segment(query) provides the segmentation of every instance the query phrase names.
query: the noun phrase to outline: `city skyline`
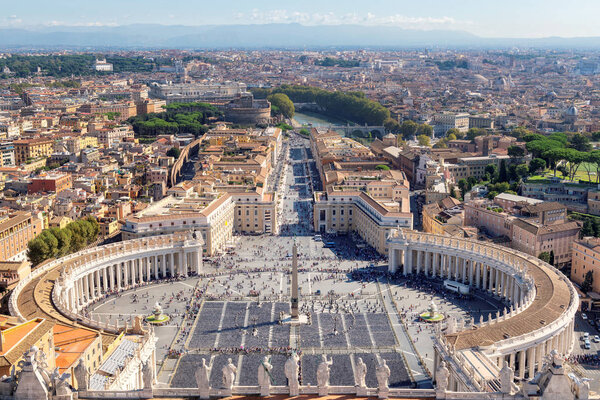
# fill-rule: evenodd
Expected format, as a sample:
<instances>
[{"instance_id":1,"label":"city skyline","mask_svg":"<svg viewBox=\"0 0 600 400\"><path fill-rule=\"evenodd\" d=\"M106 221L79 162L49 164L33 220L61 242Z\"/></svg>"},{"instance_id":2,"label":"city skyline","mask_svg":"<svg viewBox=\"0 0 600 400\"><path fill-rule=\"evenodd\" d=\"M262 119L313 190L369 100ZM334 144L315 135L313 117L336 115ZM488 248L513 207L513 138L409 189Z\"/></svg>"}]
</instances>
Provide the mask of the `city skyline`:
<instances>
[{"instance_id":1,"label":"city skyline","mask_svg":"<svg viewBox=\"0 0 600 400\"><path fill-rule=\"evenodd\" d=\"M386 26L422 30L452 30L468 32L482 37L507 38L576 37L600 36L600 29L593 19L600 11L600 4L589 0L575 0L567 7L557 0L524 2L513 0L506 1L501 4L482 4L473 0L451 1L432 0L419 4L403 1L392 2L383 0L374 0L367 4L354 1L344 2L337 1L321 2L310 0L291 6L279 4L270 0L260 0L250 3L234 0L219 5L190 3L182 1L166 3L153 0L144 3L143 10L139 1L119 2L108 0L102 3L80 3L75 7L67 0L58 0L51 3L36 0L26 3L12 3L4 6L4 17L0 18L0 28L30 28L72 26L93 27L105 27L135 24L153 24L193 26L212 25L286 23L298 23L309 26L324 25L343 25ZM117 6L120 12L113 12Z\"/></svg>"}]
</instances>

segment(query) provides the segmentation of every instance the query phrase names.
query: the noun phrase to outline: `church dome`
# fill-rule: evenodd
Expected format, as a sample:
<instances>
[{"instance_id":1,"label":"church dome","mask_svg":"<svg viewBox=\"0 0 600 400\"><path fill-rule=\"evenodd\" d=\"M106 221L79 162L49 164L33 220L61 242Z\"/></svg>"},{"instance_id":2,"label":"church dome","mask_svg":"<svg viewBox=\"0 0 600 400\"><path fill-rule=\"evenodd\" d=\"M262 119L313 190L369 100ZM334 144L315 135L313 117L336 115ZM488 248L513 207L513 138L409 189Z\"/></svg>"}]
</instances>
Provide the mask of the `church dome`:
<instances>
[{"instance_id":1,"label":"church dome","mask_svg":"<svg viewBox=\"0 0 600 400\"><path fill-rule=\"evenodd\" d=\"M575 106L571 106L566 110L565 115L570 116L577 116L578 114L578 110Z\"/></svg>"}]
</instances>

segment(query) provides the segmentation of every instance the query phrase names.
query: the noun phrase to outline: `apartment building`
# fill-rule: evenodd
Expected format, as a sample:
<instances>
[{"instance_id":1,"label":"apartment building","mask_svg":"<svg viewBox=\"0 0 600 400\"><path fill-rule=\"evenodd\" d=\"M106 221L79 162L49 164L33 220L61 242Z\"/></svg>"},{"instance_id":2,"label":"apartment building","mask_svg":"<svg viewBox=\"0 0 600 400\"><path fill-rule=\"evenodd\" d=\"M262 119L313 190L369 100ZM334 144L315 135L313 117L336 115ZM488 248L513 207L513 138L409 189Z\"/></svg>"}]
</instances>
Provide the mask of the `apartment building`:
<instances>
[{"instance_id":1,"label":"apartment building","mask_svg":"<svg viewBox=\"0 0 600 400\"><path fill-rule=\"evenodd\" d=\"M572 281L580 285L584 282L586 275L591 271L593 275L592 291L600 294L600 238L590 237L586 237L575 241L572 243L572 263L570 277Z\"/></svg>"},{"instance_id":2,"label":"apartment building","mask_svg":"<svg viewBox=\"0 0 600 400\"><path fill-rule=\"evenodd\" d=\"M451 197L447 197L439 201L424 205L422 211L422 224L424 232L442 235L459 236L464 236L463 229L464 208L462 202Z\"/></svg>"},{"instance_id":3,"label":"apartment building","mask_svg":"<svg viewBox=\"0 0 600 400\"><path fill-rule=\"evenodd\" d=\"M535 213L531 218L518 218L513 221L512 226L512 235L511 237L512 247L516 249L537 257L543 252L554 252L554 264L557 266L562 266L570 263L572 255L572 245L574 241L578 239L581 226L580 221L570 221L566 219L566 207L558 203L547 202L527 207L530 213Z\"/></svg>"},{"instance_id":4,"label":"apartment building","mask_svg":"<svg viewBox=\"0 0 600 400\"><path fill-rule=\"evenodd\" d=\"M57 194L64 190L72 188L72 179L70 174L52 173L54 174L40 174L39 176L32 178L30 183L28 185L28 194L38 193L49 192L54 192Z\"/></svg>"},{"instance_id":5,"label":"apartment building","mask_svg":"<svg viewBox=\"0 0 600 400\"><path fill-rule=\"evenodd\" d=\"M24 164L30 160L35 160L39 158L47 158L53 153L53 141L45 138L37 138L35 139L22 139L13 141L15 157L15 164L18 165Z\"/></svg>"},{"instance_id":6,"label":"apartment building","mask_svg":"<svg viewBox=\"0 0 600 400\"><path fill-rule=\"evenodd\" d=\"M434 132L436 136L445 135L449 129L457 129L461 132L467 132L469 128L469 114L465 113L457 113L443 112L445 113L436 114L433 119L434 128Z\"/></svg>"},{"instance_id":7,"label":"apartment building","mask_svg":"<svg viewBox=\"0 0 600 400\"><path fill-rule=\"evenodd\" d=\"M25 259L28 242L38 236L42 231L44 227L44 223L41 214L35 214L31 212L22 211L18 211L13 213L6 213L0 217L0 261L19 261Z\"/></svg>"}]
</instances>

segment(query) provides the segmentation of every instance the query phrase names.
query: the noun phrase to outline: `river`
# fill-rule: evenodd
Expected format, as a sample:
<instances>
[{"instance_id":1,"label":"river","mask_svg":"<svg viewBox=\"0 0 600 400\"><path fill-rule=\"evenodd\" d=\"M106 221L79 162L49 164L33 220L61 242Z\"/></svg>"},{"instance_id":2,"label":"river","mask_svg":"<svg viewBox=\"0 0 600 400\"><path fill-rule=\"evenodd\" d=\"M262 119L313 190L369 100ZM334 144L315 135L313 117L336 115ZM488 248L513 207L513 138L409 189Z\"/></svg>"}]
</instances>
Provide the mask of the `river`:
<instances>
[{"instance_id":1,"label":"river","mask_svg":"<svg viewBox=\"0 0 600 400\"><path fill-rule=\"evenodd\" d=\"M315 113L311 112L296 112L293 117L294 121L300 125L306 125L310 124L315 127L319 127L322 126L326 127L332 125L343 125L347 124L344 121L329 117L322 114Z\"/></svg>"}]
</instances>

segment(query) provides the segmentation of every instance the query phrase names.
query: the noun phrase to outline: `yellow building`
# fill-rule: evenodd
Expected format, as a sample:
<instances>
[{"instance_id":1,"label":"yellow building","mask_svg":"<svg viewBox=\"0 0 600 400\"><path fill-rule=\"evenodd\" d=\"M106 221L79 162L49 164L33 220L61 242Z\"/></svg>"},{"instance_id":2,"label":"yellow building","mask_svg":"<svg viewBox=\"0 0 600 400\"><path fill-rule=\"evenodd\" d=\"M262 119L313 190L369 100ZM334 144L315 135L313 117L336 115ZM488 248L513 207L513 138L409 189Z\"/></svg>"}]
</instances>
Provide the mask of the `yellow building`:
<instances>
[{"instance_id":1,"label":"yellow building","mask_svg":"<svg viewBox=\"0 0 600 400\"><path fill-rule=\"evenodd\" d=\"M334 190L330 187L327 192L314 192L314 212L313 216L314 230L320 232L342 234L356 231L364 240L381 254L387 254L387 243L386 238L392 228L403 227L412 229L413 223L413 216L410 211L408 202L378 202L366 192Z\"/></svg>"},{"instance_id":2,"label":"yellow building","mask_svg":"<svg viewBox=\"0 0 600 400\"><path fill-rule=\"evenodd\" d=\"M422 224L424 232L442 235L446 235L455 233L456 229L463 227L464 211L462 203L458 200L451 197L448 197L438 202L424 205L422 211Z\"/></svg>"},{"instance_id":3,"label":"yellow building","mask_svg":"<svg viewBox=\"0 0 600 400\"><path fill-rule=\"evenodd\" d=\"M15 154L15 164L20 165L25 163L29 160L34 160L40 158L47 158L53 153L53 141L45 138L38 138L36 139L26 139L16 140L13 142Z\"/></svg>"}]
</instances>

